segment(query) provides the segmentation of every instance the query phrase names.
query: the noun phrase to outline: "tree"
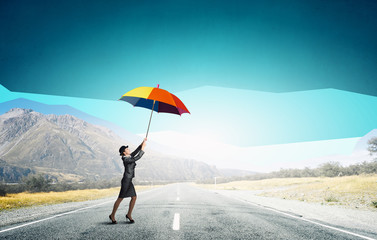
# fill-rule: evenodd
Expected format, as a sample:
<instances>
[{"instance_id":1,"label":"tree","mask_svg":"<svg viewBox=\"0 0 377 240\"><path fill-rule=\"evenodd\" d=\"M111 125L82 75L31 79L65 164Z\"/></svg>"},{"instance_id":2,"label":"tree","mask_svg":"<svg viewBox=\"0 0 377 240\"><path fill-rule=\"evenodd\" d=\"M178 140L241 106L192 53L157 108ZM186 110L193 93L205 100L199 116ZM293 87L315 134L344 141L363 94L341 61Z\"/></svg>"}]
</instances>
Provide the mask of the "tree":
<instances>
[{"instance_id":1,"label":"tree","mask_svg":"<svg viewBox=\"0 0 377 240\"><path fill-rule=\"evenodd\" d=\"M6 185L5 184L1 182L0 185L0 198L2 196L6 196L7 192L6 189Z\"/></svg>"},{"instance_id":2,"label":"tree","mask_svg":"<svg viewBox=\"0 0 377 240\"><path fill-rule=\"evenodd\" d=\"M24 180L26 187L27 190L31 192L44 192L49 191L51 180L49 179L47 179L41 175L36 175L38 176L32 175L34 176L30 176L25 179Z\"/></svg>"},{"instance_id":3,"label":"tree","mask_svg":"<svg viewBox=\"0 0 377 240\"><path fill-rule=\"evenodd\" d=\"M331 162L323 164L318 168L321 177L322 176L329 177L333 177L340 176L338 175L342 172L342 168L338 162Z\"/></svg>"},{"instance_id":4,"label":"tree","mask_svg":"<svg viewBox=\"0 0 377 240\"><path fill-rule=\"evenodd\" d=\"M373 138L369 140L368 142L368 146L367 150L371 153L369 154L372 155L376 153L377 151L377 138Z\"/></svg>"}]
</instances>

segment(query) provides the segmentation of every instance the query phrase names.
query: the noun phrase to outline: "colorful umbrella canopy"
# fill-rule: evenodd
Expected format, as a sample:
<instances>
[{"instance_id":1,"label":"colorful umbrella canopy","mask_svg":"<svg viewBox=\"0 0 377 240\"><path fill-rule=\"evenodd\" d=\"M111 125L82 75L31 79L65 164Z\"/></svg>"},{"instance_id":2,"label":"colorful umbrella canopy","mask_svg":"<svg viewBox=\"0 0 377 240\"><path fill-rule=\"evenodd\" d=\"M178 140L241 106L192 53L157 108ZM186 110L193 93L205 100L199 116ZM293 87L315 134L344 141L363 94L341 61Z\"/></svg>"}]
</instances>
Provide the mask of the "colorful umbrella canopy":
<instances>
[{"instance_id":1,"label":"colorful umbrella canopy","mask_svg":"<svg viewBox=\"0 0 377 240\"><path fill-rule=\"evenodd\" d=\"M152 117L153 111L159 112L170 113L180 115L184 113L190 113L186 107L180 99L173 94L163 89L160 89L158 84L157 88L149 87L139 87L132 90L123 95L119 100L125 101L133 105L133 106L146 108L152 110L149 122L147 131L146 138L148 135L150 124Z\"/></svg>"},{"instance_id":2,"label":"colorful umbrella canopy","mask_svg":"<svg viewBox=\"0 0 377 240\"><path fill-rule=\"evenodd\" d=\"M173 94L163 89L150 87L138 87L128 92L122 96L119 100L122 100L128 102L134 106L139 107L150 109L154 111L159 112L169 113L181 115L184 113L190 113L186 107L180 99Z\"/></svg>"}]
</instances>

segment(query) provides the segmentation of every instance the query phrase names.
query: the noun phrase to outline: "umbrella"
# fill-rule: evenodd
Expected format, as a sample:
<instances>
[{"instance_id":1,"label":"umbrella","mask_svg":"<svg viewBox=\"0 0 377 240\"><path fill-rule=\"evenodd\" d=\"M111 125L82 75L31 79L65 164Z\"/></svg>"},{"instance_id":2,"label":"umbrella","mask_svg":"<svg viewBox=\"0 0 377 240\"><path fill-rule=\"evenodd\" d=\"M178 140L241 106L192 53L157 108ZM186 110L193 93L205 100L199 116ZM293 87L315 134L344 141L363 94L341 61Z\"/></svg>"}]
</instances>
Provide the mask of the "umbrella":
<instances>
[{"instance_id":1,"label":"umbrella","mask_svg":"<svg viewBox=\"0 0 377 240\"><path fill-rule=\"evenodd\" d=\"M119 100L125 101L133 105L133 106L151 109L151 113L147 131L146 138L148 135L149 129L152 117L153 111L181 115L184 113L190 113L186 107L180 99L173 94L163 89L160 89L158 84L156 88L150 87L139 87L132 90L123 95Z\"/></svg>"}]
</instances>

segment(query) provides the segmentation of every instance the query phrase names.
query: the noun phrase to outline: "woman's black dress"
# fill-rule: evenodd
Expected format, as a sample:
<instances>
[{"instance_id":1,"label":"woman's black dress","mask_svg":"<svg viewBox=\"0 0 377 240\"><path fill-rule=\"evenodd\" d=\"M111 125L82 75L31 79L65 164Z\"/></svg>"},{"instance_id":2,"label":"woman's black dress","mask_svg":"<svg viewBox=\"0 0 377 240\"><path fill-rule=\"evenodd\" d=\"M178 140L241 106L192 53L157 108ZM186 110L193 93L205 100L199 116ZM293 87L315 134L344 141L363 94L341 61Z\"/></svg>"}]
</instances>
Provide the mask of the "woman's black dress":
<instances>
[{"instance_id":1,"label":"woman's black dress","mask_svg":"<svg viewBox=\"0 0 377 240\"><path fill-rule=\"evenodd\" d=\"M121 189L118 198L124 198L136 196L136 192L134 186L132 182L132 178L127 178L123 177L121 183Z\"/></svg>"},{"instance_id":2,"label":"woman's black dress","mask_svg":"<svg viewBox=\"0 0 377 240\"><path fill-rule=\"evenodd\" d=\"M125 169L123 177L121 181L121 189L118 198L123 198L136 196L136 192L134 186L132 182L132 178L135 176L134 171L136 164L135 162L141 158L143 156L144 152L145 151L141 150L141 145L133 152L132 152L130 156L122 156L122 159Z\"/></svg>"}]
</instances>

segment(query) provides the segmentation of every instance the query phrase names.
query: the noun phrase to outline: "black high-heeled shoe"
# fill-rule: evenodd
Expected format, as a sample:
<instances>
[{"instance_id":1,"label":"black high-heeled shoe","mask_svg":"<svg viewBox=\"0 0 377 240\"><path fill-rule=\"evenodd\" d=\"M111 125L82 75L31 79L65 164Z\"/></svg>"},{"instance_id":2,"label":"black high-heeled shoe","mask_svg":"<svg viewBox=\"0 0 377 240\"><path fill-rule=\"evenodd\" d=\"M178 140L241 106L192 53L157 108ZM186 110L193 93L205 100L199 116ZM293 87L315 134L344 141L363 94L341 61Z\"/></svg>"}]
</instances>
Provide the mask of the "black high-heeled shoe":
<instances>
[{"instance_id":1,"label":"black high-heeled shoe","mask_svg":"<svg viewBox=\"0 0 377 240\"><path fill-rule=\"evenodd\" d=\"M132 218L132 221L128 216L127 214L126 217L130 222L131 224L135 222Z\"/></svg>"},{"instance_id":2,"label":"black high-heeled shoe","mask_svg":"<svg viewBox=\"0 0 377 240\"><path fill-rule=\"evenodd\" d=\"M112 224L117 224L117 221L113 220L111 217L111 215L109 215L109 217L112 222Z\"/></svg>"}]
</instances>

